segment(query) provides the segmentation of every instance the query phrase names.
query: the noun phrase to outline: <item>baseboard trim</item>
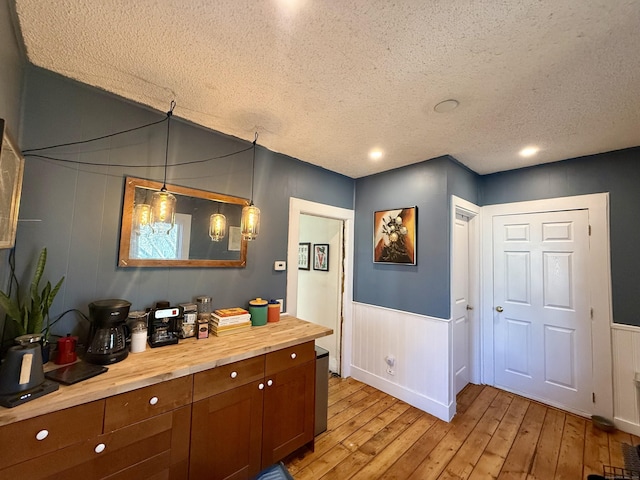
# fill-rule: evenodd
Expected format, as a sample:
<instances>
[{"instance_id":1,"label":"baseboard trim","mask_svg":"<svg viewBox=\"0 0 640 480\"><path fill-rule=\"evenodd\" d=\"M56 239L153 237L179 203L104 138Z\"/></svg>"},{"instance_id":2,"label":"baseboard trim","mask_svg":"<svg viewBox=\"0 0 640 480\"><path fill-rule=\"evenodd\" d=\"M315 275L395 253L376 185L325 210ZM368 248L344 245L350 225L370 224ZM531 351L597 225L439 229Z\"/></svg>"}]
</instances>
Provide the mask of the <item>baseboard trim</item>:
<instances>
[{"instance_id":1,"label":"baseboard trim","mask_svg":"<svg viewBox=\"0 0 640 480\"><path fill-rule=\"evenodd\" d=\"M409 390L399 385L351 365L351 376L355 379L397 398L444 421L449 422L455 414L456 409L455 402L446 405L414 391Z\"/></svg>"}]
</instances>

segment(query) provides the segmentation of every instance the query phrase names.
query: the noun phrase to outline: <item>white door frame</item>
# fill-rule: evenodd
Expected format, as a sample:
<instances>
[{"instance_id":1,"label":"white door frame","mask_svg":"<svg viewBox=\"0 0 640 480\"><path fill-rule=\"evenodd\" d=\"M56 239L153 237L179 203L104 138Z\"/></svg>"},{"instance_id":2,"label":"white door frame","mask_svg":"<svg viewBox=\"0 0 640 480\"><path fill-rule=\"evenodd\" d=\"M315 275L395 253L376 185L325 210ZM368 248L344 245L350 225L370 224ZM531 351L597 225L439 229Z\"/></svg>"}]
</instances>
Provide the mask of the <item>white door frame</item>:
<instances>
[{"instance_id":1,"label":"white door frame","mask_svg":"<svg viewBox=\"0 0 640 480\"><path fill-rule=\"evenodd\" d=\"M344 289L342 297L343 311L342 325L337 328L342 328L341 337L342 346L341 367L341 375L349 378L352 354L353 288L354 228L354 211L350 210L291 197L289 208L288 250L287 257L288 266L287 271L287 281L286 310L289 315L296 316L297 312L298 264L298 251L300 220L300 215L305 214L341 220L344 222L344 276L343 281Z\"/></svg>"},{"instance_id":2,"label":"white door frame","mask_svg":"<svg viewBox=\"0 0 640 480\"><path fill-rule=\"evenodd\" d=\"M590 282L590 304L593 310L592 327L593 385L596 400L593 413L613 419L613 389L611 336L612 312L609 231L609 193L593 194L486 206L482 208L482 297L481 320L482 368L482 382L494 386L494 345L493 264L493 216L583 209L588 209L591 231L588 264L590 278L601 280Z\"/></svg>"},{"instance_id":3,"label":"white door frame","mask_svg":"<svg viewBox=\"0 0 640 480\"><path fill-rule=\"evenodd\" d=\"M473 310L468 311L468 319L470 327L470 345L471 349L469 359L470 374L469 379L471 383L481 384L481 363L480 304L480 241L481 207L452 194L451 200L450 243L451 260L449 265L454 265L454 257L453 232L457 213L469 217L468 227L469 241L469 300ZM455 375L453 359L453 328L452 321L449 321L451 330L449 350L450 354L450 397L455 403ZM450 279L451 307L452 313L455 301L454 295L453 276L452 274Z\"/></svg>"}]
</instances>

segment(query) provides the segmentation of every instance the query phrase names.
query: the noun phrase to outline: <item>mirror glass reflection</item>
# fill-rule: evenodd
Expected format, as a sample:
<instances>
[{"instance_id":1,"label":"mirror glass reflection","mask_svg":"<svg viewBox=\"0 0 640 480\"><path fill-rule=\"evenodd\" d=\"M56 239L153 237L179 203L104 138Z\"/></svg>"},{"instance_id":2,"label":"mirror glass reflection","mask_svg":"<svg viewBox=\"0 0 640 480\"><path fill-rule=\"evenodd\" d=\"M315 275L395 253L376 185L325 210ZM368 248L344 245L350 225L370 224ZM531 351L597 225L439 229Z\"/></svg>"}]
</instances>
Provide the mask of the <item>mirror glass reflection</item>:
<instances>
[{"instance_id":1,"label":"mirror glass reflection","mask_svg":"<svg viewBox=\"0 0 640 480\"><path fill-rule=\"evenodd\" d=\"M249 203L246 199L167 184L167 191L175 197L175 213L173 224L170 218L160 221L155 217L151 207L153 194L161 190L163 184L159 182L129 177L126 180L123 208L120 247L119 266L177 266L242 267L246 265L247 241L242 238L240 231L242 208Z\"/></svg>"}]
</instances>

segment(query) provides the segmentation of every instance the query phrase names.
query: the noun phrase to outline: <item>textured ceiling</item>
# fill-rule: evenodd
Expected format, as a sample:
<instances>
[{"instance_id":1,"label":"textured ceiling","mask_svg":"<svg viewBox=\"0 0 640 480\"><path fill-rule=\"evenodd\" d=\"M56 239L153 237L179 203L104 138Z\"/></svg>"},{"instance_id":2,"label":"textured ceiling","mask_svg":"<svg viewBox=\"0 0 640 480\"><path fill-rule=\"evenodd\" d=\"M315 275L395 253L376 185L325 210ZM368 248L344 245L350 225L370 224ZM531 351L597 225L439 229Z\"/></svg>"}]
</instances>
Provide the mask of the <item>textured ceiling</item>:
<instances>
[{"instance_id":1,"label":"textured ceiling","mask_svg":"<svg viewBox=\"0 0 640 480\"><path fill-rule=\"evenodd\" d=\"M355 178L448 154L481 174L640 145L640 0L423 0L417 1L319 0L15 0L15 9L29 62L166 113L171 99L176 99L175 116L251 142L258 130L259 145ZM447 113L434 112L435 103L452 98L459 100L459 107ZM517 154L526 145L538 145L539 155L525 159ZM370 161L367 154L375 146L385 153L379 161Z\"/></svg>"}]
</instances>

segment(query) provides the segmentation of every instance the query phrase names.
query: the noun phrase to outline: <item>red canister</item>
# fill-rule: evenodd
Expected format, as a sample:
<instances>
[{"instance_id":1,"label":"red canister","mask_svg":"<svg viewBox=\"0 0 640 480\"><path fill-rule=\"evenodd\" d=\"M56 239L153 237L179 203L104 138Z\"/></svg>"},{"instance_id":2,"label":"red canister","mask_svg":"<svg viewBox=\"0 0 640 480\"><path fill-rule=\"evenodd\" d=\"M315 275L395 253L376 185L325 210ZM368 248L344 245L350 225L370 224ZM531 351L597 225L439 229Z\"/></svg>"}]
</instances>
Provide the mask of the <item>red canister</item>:
<instances>
[{"instance_id":1,"label":"red canister","mask_svg":"<svg viewBox=\"0 0 640 480\"><path fill-rule=\"evenodd\" d=\"M280 317L280 304L277 300L271 299L268 304L268 310L267 321L271 323L279 321Z\"/></svg>"},{"instance_id":2,"label":"red canister","mask_svg":"<svg viewBox=\"0 0 640 480\"><path fill-rule=\"evenodd\" d=\"M76 347L77 339L78 338L70 336L68 333L67 336L59 339L57 343L57 355L55 361L56 364L66 364L75 362L77 359Z\"/></svg>"}]
</instances>

